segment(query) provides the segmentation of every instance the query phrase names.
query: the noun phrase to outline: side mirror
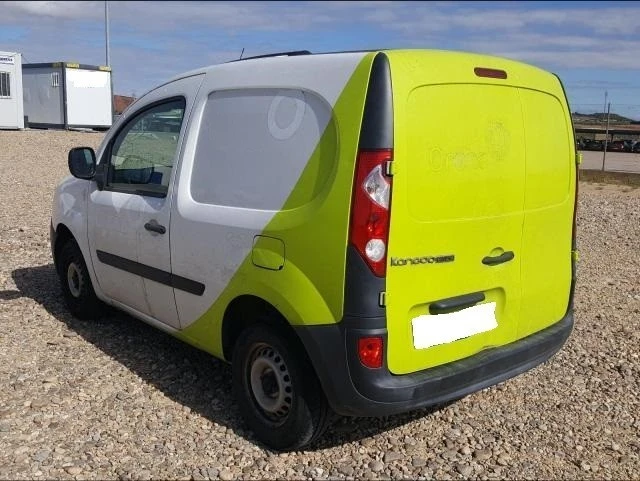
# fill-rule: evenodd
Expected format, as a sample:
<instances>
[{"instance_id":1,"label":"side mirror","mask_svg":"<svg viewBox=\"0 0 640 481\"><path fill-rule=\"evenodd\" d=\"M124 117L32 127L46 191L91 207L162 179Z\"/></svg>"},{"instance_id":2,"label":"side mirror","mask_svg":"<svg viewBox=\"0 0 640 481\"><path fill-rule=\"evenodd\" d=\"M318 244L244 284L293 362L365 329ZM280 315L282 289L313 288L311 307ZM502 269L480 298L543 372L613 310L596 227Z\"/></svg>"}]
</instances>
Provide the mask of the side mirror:
<instances>
[{"instance_id":1,"label":"side mirror","mask_svg":"<svg viewBox=\"0 0 640 481\"><path fill-rule=\"evenodd\" d=\"M68 164L70 172L76 178L88 180L93 179L96 171L96 158L94 150L89 147L78 147L70 150L68 156Z\"/></svg>"}]
</instances>

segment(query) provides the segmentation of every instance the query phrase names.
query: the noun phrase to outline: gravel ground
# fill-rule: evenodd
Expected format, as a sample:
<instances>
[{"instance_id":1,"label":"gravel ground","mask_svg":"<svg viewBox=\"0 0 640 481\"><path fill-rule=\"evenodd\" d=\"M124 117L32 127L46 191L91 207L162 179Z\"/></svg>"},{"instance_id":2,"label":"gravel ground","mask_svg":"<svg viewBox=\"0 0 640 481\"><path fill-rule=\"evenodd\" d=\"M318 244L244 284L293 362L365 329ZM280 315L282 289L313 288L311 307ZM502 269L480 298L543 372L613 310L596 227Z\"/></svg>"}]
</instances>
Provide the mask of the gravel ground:
<instances>
[{"instance_id":1,"label":"gravel ground","mask_svg":"<svg viewBox=\"0 0 640 481\"><path fill-rule=\"evenodd\" d=\"M84 322L73 319L64 308L49 252L48 229L53 188L66 173L66 150L75 145L97 146L103 135L91 133L28 131L0 133L0 352L0 479L192 479L419 478L637 479L640 472L640 358L640 189L581 183L579 217L581 258L576 298L576 327L565 348L550 361L530 372L441 408L382 419L340 419L319 445L308 451L280 454L262 448L244 428L231 395L230 367L128 316L116 313L101 321Z\"/></svg>"}]
</instances>

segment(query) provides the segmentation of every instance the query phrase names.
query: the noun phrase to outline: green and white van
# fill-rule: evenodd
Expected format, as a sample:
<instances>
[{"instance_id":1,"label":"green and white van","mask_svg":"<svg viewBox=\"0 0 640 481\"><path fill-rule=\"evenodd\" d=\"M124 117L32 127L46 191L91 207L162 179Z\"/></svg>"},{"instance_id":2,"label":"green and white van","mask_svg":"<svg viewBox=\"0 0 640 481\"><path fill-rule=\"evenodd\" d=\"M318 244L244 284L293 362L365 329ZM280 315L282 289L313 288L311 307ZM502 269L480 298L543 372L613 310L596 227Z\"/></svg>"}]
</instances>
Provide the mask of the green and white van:
<instances>
[{"instance_id":1,"label":"green and white van","mask_svg":"<svg viewBox=\"0 0 640 481\"><path fill-rule=\"evenodd\" d=\"M59 185L53 202L51 244L64 295L71 312L80 317L95 317L106 302L232 364L234 393L246 422L259 440L276 449L298 449L319 437L335 413L350 416L383 416L450 401L503 381L544 362L563 346L573 327L572 299L575 277L576 154L570 112L560 79L553 74L515 61L473 54L418 49L315 54L303 51L235 61L183 74L140 97L110 129L98 151L78 147L69 153L70 176Z\"/></svg>"}]
</instances>

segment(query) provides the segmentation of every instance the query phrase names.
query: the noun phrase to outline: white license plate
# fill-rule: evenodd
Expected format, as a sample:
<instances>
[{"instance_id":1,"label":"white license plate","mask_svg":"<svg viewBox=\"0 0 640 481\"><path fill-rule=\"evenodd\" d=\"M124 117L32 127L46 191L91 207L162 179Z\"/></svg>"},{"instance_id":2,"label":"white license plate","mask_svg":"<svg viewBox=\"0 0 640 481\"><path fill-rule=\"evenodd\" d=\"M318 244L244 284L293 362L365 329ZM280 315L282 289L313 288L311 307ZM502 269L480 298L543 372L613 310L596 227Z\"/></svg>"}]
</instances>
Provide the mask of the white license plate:
<instances>
[{"instance_id":1,"label":"white license plate","mask_svg":"<svg viewBox=\"0 0 640 481\"><path fill-rule=\"evenodd\" d=\"M495 314L496 302L491 302L470 307L452 313L433 315L422 315L412 319L413 342L416 349L423 349L438 345L445 344L461 339L492 330L498 327Z\"/></svg>"}]
</instances>

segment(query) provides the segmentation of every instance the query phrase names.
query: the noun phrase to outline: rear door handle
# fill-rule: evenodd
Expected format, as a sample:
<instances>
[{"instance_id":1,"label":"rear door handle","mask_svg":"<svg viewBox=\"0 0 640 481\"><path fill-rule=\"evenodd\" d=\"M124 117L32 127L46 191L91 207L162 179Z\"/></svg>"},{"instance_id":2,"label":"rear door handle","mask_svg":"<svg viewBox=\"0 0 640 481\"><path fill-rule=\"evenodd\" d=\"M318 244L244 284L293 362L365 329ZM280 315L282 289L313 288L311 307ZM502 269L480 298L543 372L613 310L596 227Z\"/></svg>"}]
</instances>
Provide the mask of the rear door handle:
<instances>
[{"instance_id":1,"label":"rear door handle","mask_svg":"<svg viewBox=\"0 0 640 481\"><path fill-rule=\"evenodd\" d=\"M482 259L483 264L491 266L496 265L507 262L511 260L515 257L513 251L507 251L502 254L497 256L487 256Z\"/></svg>"},{"instance_id":2,"label":"rear door handle","mask_svg":"<svg viewBox=\"0 0 640 481\"><path fill-rule=\"evenodd\" d=\"M485 294L482 292L477 292L444 299L431 303L429 307L429 314L443 314L452 312L466 308L474 305L485 300Z\"/></svg>"},{"instance_id":3,"label":"rear door handle","mask_svg":"<svg viewBox=\"0 0 640 481\"><path fill-rule=\"evenodd\" d=\"M163 226L157 223L157 221L153 220L144 224L144 228L149 231L154 232L161 234L165 234L167 229Z\"/></svg>"}]
</instances>

